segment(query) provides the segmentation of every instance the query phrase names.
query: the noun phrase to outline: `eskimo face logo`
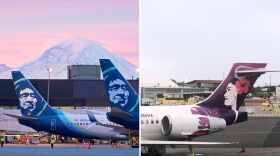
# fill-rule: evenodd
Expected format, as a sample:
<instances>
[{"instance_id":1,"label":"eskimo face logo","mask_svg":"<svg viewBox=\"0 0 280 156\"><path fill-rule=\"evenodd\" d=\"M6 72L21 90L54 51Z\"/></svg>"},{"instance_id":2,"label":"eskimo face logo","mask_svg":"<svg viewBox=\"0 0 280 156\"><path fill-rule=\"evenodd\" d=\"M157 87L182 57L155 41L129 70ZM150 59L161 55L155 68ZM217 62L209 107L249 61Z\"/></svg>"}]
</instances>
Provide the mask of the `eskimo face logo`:
<instances>
[{"instance_id":1,"label":"eskimo face logo","mask_svg":"<svg viewBox=\"0 0 280 156\"><path fill-rule=\"evenodd\" d=\"M116 79L111 81L110 80L109 87L109 97L110 101L114 103L114 104L118 104L122 106L122 107L126 105L128 101L129 93L129 92L126 87L124 82L120 79Z\"/></svg>"},{"instance_id":2,"label":"eskimo face logo","mask_svg":"<svg viewBox=\"0 0 280 156\"><path fill-rule=\"evenodd\" d=\"M25 88L21 90L20 91L20 99L19 97L20 103L20 107L25 111L27 116L30 116L32 112L33 112L36 107L37 100L33 91L29 88Z\"/></svg>"}]
</instances>

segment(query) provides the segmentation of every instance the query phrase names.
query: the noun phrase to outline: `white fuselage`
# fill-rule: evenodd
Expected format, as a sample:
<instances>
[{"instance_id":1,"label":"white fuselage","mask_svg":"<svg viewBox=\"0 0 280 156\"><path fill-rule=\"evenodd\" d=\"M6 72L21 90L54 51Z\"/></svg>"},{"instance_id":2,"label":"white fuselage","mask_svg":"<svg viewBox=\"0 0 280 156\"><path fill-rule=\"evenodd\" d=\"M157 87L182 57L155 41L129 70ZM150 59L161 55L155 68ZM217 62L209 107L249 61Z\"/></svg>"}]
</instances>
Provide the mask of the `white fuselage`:
<instances>
[{"instance_id":1,"label":"white fuselage","mask_svg":"<svg viewBox=\"0 0 280 156\"><path fill-rule=\"evenodd\" d=\"M62 123L56 122L57 125L53 128L57 127L57 129L52 129L59 133L63 133L61 134L73 132L72 134L74 135L74 132L77 136L82 136L79 138L83 138L83 136L87 138L91 138L112 139L125 139L128 137L124 135L123 134L124 131L128 131L122 126L115 123L111 122L107 119L106 114L93 114L100 125L95 122L90 121L89 116L85 114L73 114L65 112L62 114L57 115L58 119ZM65 126L62 126L67 128L63 131L59 130L63 124ZM65 135L68 136L70 135Z\"/></svg>"},{"instance_id":2,"label":"white fuselage","mask_svg":"<svg viewBox=\"0 0 280 156\"><path fill-rule=\"evenodd\" d=\"M141 106L141 136L143 140L188 140L195 137L209 134L217 132L222 130L226 127L226 123L224 119L215 117L195 114L192 113L191 108L194 106ZM196 107L200 106L194 105Z\"/></svg>"}]
</instances>

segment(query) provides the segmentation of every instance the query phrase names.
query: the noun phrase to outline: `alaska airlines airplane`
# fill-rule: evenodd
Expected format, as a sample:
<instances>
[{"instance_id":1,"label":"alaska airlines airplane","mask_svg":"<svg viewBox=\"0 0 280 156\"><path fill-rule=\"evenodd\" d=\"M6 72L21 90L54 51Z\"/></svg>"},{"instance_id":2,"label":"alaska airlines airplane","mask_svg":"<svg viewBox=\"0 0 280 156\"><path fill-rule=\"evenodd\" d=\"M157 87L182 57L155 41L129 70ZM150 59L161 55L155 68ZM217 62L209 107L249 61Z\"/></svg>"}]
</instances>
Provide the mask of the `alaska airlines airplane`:
<instances>
[{"instance_id":1,"label":"alaska airlines airplane","mask_svg":"<svg viewBox=\"0 0 280 156\"><path fill-rule=\"evenodd\" d=\"M151 151L165 151L165 145L189 145L189 149L192 155L194 156L193 145L207 145L230 144L234 144L234 142L195 142L191 141L193 138L218 132L224 130L227 126L246 121L248 117L246 112L238 112L238 110L248 93L252 88L255 82L260 75L266 72L274 72L265 70L266 64L262 63L235 63L226 78L207 99L194 105L176 106L141 106L141 137L142 151L143 153Z\"/></svg>"},{"instance_id":2,"label":"alaska airlines airplane","mask_svg":"<svg viewBox=\"0 0 280 156\"><path fill-rule=\"evenodd\" d=\"M135 90L132 87L122 75L109 59L100 59L100 64L102 71L103 76L107 95L108 96L111 109L111 111L107 113L107 116L108 120L123 126L128 129L133 130L139 130L139 97Z\"/></svg>"},{"instance_id":3,"label":"alaska airlines airplane","mask_svg":"<svg viewBox=\"0 0 280 156\"><path fill-rule=\"evenodd\" d=\"M16 94L19 100L21 115L23 116L19 116L11 114L5 114L18 119L19 123L32 128L37 131L44 131L49 133L61 135L70 137L74 138L91 139L109 139L122 140L127 139L127 136L128 130L121 126L111 122L107 119L105 115L95 115L88 111L87 114L82 115L72 114L53 108L47 103L29 81L25 78L21 72L17 71L13 71L12 73ZM102 125L97 123L102 122Z\"/></svg>"}]
</instances>

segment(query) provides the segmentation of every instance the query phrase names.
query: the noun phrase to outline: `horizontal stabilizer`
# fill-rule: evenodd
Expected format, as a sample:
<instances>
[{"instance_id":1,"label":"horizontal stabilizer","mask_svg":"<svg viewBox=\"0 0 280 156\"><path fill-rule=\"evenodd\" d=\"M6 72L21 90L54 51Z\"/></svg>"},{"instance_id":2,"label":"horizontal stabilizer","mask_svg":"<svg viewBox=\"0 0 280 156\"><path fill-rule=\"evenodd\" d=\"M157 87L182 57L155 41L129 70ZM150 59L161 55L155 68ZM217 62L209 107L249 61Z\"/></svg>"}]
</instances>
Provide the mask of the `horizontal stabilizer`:
<instances>
[{"instance_id":1,"label":"horizontal stabilizer","mask_svg":"<svg viewBox=\"0 0 280 156\"><path fill-rule=\"evenodd\" d=\"M126 112L119 108L115 107L114 106L111 110L111 112L109 112L110 115L114 117L126 118L130 118L134 116L133 115L127 112Z\"/></svg>"},{"instance_id":2,"label":"horizontal stabilizer","mask_svg":"<svg viewBox=\"0 0 280 156\"><path fill-rule=\"evenodd\" d=\"M259 73L274 72L280 72L280 70L268 70L264 68L258 68L260 69L246 70L237 70L236 73L239 74L246 74L255 73Z\"/></svg>"},{"instance_id":3,"label":"horizontal stabilizer","mask_svg":"<svg viewBox=\"0 0 280 156\"><path fill-rule=\"evenodd\" d=\"M3 113L6 115L14 118L15 118L19 120L33 121L37 121L38 119L37 118L29 117L21 116L10 114Z\"/></svg>"},{"instance_id":4,"label":"horizontal stabilizer","mask_svg":"<svg viewBox=\"0 0 280 156\"><path fill-rule=\"evenodd\" d=\"M154 140L142 140L141 143L143 145L224 145L239 144L236 142L204 142L188 141L170 141Z\"/></svg>"}]
</instances>

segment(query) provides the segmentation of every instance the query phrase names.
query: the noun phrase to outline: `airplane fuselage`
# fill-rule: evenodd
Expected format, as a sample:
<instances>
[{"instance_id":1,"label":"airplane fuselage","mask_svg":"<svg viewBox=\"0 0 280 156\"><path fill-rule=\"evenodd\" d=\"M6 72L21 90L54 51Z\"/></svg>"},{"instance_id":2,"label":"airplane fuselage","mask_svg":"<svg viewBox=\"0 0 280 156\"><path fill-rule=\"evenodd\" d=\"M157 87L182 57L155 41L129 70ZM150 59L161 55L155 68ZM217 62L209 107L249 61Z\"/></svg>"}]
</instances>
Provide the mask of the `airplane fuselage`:
<instances>
[{"instance_id":1,"label":"airplane fuselage","mask_svg":"<svg viewBox=\"0 0 280 156\"><path fill-rule=\"evenodd\" d=\"M141 106L141 135L142 139L147 140L189 140L195 137L201 136L217 132L222 130L226 128L226 123L224 119L216 117L203 115L195 114L191 111L200 106L192 105L194 106Z\"/></svg>"},{"instance_id":2,"label":"airplane fuselage","mask_svg":"<svg viewBox=\"0 0 280 156\"><path fill-rule=\"evenodd\" d=\"M127 137L114 130L113 128L100 125L98 125L95 123L90 121L88 115L84 114L73 114L62 112L64 111L57 110L55 115L45 116L39 117L38 116L37 121L32 121L20 120L18 121L22 124L30 127L37 131L44 131L50 133L66 136L75 138L90 139L111 139L122 140L127 139ZM105 115L97 115L94 117L98 118L99 122L102 122L109 125L117 126L122 127L118 125L107 120Z\"/></svg>"}]
</instances>

